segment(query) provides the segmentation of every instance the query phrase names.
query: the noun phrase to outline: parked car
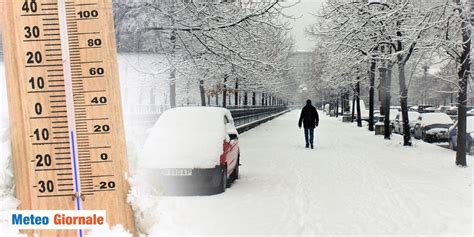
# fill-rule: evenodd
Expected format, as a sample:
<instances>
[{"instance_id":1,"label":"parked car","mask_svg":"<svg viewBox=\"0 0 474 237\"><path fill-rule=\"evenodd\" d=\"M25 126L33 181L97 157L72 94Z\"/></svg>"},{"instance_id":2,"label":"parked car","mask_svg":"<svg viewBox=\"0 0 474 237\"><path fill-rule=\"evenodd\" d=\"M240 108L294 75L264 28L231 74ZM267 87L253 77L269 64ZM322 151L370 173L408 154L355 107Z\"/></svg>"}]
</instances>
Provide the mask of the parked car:
<instances>
[{"instance_id":1,"label":"parked car","mask_svg":"<svg viewBox=\"0 0 474 237\"><path fill-rule=\"evenodd\" d=\"M417 111L420 113L424 113L426 112L426 108L433 108L433 106L431 105L421 105L417 106ZM434 112L434 108L433 111L429 111L432 112Z\"/></svg>"},{"instance_id":2,"label":"parked car","mask_svg":"<svg viewBox=\"0 0 474 237\"><path fill-rule=\"evenodd\" d=\"M150 132L144 146L143 159L140 163L143 168L150 170L152 180L156 182L165 193L178 194L209 194L223 192L230 186L232 182L239 178L240 150L238 139L239 135L234 125L233 119L229 110L222 108L200 107L183 107L168 110L162 114Z\"/></svg>"},{"instance_id":3,"label":"parked car","mask_svg":"<svg viewBox=\"0 0 474 237\"><path fill-rule=\"evenodd\" d=\"M474 116L474 109L470 109L472 110L467 111L467 115L470 116Z\"/></svg>"},{"instance_id":4,"label":"parked car","mask_svg":"<svg viewBox=\"0 0 474 237\"><path fill-rule=\"evenodd\" d=\"M473 116L469 116L468 118L467 116L466 138L466 151L472 154L474 151L474 118ZM455 150L457 150L457 145L458 125L457 121L449 130L449 145L450 149Z\"/></svg>"},{"instance_id":5,"label":"parked car","mask_svg":"<svg viewBox=\"0 0 474 237\"><path fill-rule=\"evenodd\" d=\"M458 107L456 106L451 106L446 112L446 114L453 116L453 115L457 115L458 113Z\"/></svg>"},{"instance_id":6,"label":"parked car","mask_svg":"<svg viewBox=\"0 0 474 237\"><path fill-rule=\"evenodd\" d=\"M400 111L395 118L394 129L394 133L403 134L403 125L402 114ZM418 118L419 118L420 115L421 114L415 111L408 111L409 124L410 128L410 132L412 133Z\"/></svg>"},{"instance_id":7,"label":"parked car","mask_svg":"<svg viewBox=\"0 0 474 237\"><path fill-rule=\"evenodd\" d=\"M423 113L429 113L436 112L436 108L434 107L427 107L423 109Z\"/></svg>"},{"instance_id":8,"label":"parked car","mask_svg":"<svg viewBox=\"0 0 474 237\"><path fill-rule=\"evenodd\" d=\"M448 142L448 128L454 124L452 119L447 115L443 113L421 113L416 122L414 129L414 137L430 143L433 142Z\"/></svg>"},{"instance_id":9,"label":"parked car","mask_svg":"<svg viewBox=\"0 0 474 237\"><path fill-rule=\"evenodd\" d=\"M451 107L449 106L439 106L435 111L435 112L446 113L446 111Z\"/></svg>"}]
</instances>

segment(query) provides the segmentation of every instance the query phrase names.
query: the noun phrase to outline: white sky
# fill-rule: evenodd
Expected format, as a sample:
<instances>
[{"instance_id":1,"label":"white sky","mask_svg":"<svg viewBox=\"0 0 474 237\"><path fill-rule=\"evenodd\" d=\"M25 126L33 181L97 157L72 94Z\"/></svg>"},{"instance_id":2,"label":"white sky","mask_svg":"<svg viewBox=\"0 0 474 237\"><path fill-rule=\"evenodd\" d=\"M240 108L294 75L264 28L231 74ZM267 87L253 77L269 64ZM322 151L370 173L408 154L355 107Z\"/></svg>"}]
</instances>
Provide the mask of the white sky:
<instances>
[{"instance_id":1,"label":"white sky","mask_svg":"<svg viewBox=\"0 0 474 237\"><path fill-rule=\"evenodd\" d=\"M300 0L300 3L293 7L285 10L285 14L290 15L294 17L299 17L295 20L289 20L293 22L293 27L292 34L296 42L295 49L298 50L311 50L314 44L310 40L306 38L305 33L305 28L311 24L316 22L316 17L310 14L316 14L320 8L324 0ZM287 0L284 2L298 2L298 0Z\"/></svg>"}]
</instances>

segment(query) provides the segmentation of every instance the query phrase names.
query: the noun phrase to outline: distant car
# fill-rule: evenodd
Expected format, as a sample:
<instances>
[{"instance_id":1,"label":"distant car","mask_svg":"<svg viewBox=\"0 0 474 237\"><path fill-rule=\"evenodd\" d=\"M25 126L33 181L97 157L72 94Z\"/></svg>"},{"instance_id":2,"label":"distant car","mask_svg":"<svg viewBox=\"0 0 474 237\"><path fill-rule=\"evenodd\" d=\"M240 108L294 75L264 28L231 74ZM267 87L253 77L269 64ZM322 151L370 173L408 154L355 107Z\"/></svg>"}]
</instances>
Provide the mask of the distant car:
<instances>
[{"instance_id":1,"label":"distant car","mask_svg":"<svg viewBox=\"0 0 474 237\"><path fill-rule=\"evenodd\" d=\"M457 106L453 106L449 108L446 112L446 114L451 115L457 115L458 113L458 108Z\"/></svg>"},{"instance_id":2,"label":"distant car","mask_svg":"<svg viewBox=\"0 0 474 237\"><path fill-rule=\"evenodd\" d=\"M452 119L447 115L443 113L421 113L416 122L414 129L414 137L417 139L421 139L426 142L432 143L433 142L448 142L448 129L454 124Z\"/></svg>"},{"instance_id":3,"label":"distant car","mask_svg":"<svg viewBox=\"0 0 474 237\"><path fill-rule=\"evenodd\" d=\"M238 138L239 134L235 128L233 119L229 110L222 108L200 107L184 107L167 110L162 114L152 129L145 143L142 156L144 160L140 162L142 167L151 171L153 179L167 193L176 194L208 194L224 192L230 186L232 182L239 178L240 150Z\"/></svg>"},{"instance_id":4,"label":"distant car","mask_svg":"<svg viewBox=\"0 0 474 237\"><path fill-rule=\"evenodd\" d=\"M418 113L418 106L409 106L409 111L417 111Z\"/></svg>"},{"instance_id":5,"label":"distant car","mask_svg":"<svg viewBox=\"0 0 474 237\"><path fill-rule=\"evenodd\" d=\"M435 111L435 112L446 113L446 111L451 107L447 106L439 106Z\"/></svg>"},{"instance_id":6,"label":"distant car","mask_svg":"<svg viewBox=\"0 0 474 237\"><path fill-rule=\"evenodd\" d=\"M395 118L394 129L394 133L403 134L403 125L402 114L400 111ZM420 113L413 111L408 111L409 124L410 128L410 132L412 133L418 118L419 118L420 114Z\"/></svg>"},{"instance_id":7,"label":"distant car","mask_svg":"<svg viewBox=\"0 0 474 237\"><path fill-rule=\"evenodd\" d=\"M436 112L436 108L434 107L427 107L423 109L423 113L429 113Z\"/></svg>"},{"instance_id":8,"label":"distant car","mask_svg":"<svg viewBox=\"0 0 474 237\"><path fill-rule=\"evenodd\" d=\"M426 111L425 112L426 108L430 108L430 110L431 110L431 108L434 108L434 106L433 105L420 105L416 107L418 113L419 112L419 113L425 113ZM434 112L434 109L433 109L433 111L430 111L430 112Z\"/></svg>"},{"instance_id":9,"label":"distant car","mask_svg":"<svg viewBox=\"0 0 474 237\"><path fill-rule=\"evenodd\" d=\"M474 116L474 109L467 111L467 115L470 116Z\"/></svg>"},{"instance_id":10,"label":"distant car","mask_svg":"<svg viewBox=\"0 0 474 237\"><path fill-rule=\"evenodd\" d=\"M474 151L474 117L470 116L468 117L467 117L466 138L466 151L472 154ZM449 145L450 149L455 150L457 150L457 145L458 123L456 122L449 130Z\"/></svg>"}]
</instances>

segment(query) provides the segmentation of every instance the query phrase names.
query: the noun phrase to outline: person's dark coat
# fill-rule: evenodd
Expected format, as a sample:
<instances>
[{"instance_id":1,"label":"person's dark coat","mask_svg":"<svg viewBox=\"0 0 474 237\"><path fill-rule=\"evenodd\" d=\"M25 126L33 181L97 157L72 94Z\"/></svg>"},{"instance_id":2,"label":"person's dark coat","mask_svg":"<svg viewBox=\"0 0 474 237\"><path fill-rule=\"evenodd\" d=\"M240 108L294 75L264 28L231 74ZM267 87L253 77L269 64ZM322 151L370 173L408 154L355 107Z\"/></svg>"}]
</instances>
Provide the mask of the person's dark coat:
<instances>
[{"instance_id":1,"label":"person's dark coat","mask_svg":"<svg viewBox=\"0 0 474 237\"><path fill-rule=\"evenodd\" d=\"M304 128L314 128L318 126L319 124L319 116L317 111L315 107L313 106L312 105L310 100L308 100L306 106L303 107L299 120L298 125L300 128L303 125Z\"/></svg>"}]
</instances>

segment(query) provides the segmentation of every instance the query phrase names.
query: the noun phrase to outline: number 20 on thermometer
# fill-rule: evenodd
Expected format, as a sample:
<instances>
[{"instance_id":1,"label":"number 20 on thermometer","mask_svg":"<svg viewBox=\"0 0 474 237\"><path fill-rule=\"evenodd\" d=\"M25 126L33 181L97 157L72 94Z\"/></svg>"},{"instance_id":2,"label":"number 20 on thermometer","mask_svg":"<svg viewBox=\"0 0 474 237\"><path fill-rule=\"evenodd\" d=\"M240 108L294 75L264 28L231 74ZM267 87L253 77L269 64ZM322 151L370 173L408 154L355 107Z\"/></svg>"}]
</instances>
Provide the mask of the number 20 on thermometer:
<instances>
[{"instance_id":1,"label":"number 20 on thermometer","mask_svg":"<svg viewBox=\"0 0 474 237\"><path fill-rule=\"evenodd\" d=\"M13 160L16 183L17 198L21 201L19 209L24 210L105 210L107 214L107 221L110 226L120 224L133 233L135 232L132 211L126 200L129 187L126 181L128 167L127 163L120 97L113 24L111 0L0 0L2 17L8 92L11 126ZM42 235L73 236L82 235L82 231L41 231L33 232Z\"/></svg>"}]
</instances>

